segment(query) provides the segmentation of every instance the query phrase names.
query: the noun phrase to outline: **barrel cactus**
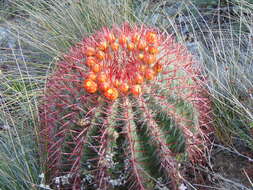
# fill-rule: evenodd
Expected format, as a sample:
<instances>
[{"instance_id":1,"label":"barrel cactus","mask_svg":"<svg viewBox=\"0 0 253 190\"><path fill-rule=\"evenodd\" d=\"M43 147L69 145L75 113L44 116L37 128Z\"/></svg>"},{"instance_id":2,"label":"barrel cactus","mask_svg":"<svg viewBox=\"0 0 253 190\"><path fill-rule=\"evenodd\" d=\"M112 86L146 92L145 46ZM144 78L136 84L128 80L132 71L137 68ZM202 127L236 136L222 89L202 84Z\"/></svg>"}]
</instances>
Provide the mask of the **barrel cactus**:
<instances>
[{"instance_id":1,"label":"barrel cactus","mask_svg":"<svg viewBox=\"0 0 253 190\"><path fill-rule=\"evenodd\" d=\"M44 98L40 108L40 139L41 159L45 170L46 182L56 189L121 189L125 188L142 190L147 189L154 189L159 180L177 189L182 177L178 162L187 158L194 163L203 161L203 153L206 149L208 140L207 135L210 131L210 109L209 102L204 89L201 84L206 81L200 75L198 66L191 55L184 46L176 42L173 37L154 28L143 25L131 25L126 23L121 26L115 26L111 29L105 28L86 38L72 48L58 60L54 71L49 77L46 85ZM122 181L115 183L120 177Z\"/></svg>"}]
</instances>

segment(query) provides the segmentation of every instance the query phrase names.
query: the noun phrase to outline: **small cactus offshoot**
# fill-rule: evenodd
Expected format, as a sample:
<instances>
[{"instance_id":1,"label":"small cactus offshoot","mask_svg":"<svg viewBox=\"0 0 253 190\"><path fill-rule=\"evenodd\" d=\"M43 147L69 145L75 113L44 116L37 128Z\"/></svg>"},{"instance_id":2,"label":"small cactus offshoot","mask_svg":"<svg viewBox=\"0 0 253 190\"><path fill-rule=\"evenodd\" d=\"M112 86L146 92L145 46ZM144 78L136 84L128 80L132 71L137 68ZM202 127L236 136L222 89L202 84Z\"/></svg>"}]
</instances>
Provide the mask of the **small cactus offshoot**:
<instances>
[{"instance_id":1,"label":"small cactus offshoot","mask_svg":"<svg viewBox=\"0 0 253 190\"><path fill-rule=\"evenodd\" d=\"M120 27L116 26L111 29L105 28L91 36L85 38L73 48L58 61L55 72L49 77L46 87L44 100L40 107L40 123L41 154L46 176L46 181L52 188L61 189L115 189L120 188L111 182L123 175L125 180L119 185L132 189L145 190L154 188L158 179L163 179L164 183L169 184L176 190L182 176L178 163L186 158L195 163L204 160L203 153L206 149L208 140L207 135L211 129L210 105L204 89L201 84L205 82L200 75L197 64L183 45L176 43L172 37L156 29L143 25L139 26L126 23ZM63 181L55 180L68 176L68 180ZM85 180L87 176L92 176L89 181Z\"/></svg>"}]
</instances>

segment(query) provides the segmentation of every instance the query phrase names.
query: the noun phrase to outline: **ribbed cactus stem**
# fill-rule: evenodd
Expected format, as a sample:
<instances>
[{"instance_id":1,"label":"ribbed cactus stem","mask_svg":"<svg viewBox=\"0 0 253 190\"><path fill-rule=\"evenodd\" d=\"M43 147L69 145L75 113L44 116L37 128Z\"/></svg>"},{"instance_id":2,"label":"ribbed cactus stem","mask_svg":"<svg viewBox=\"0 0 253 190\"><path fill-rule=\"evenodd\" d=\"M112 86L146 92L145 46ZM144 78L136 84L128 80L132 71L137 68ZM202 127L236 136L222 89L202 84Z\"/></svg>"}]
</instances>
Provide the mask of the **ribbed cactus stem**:
<instances>
[{"instance_id":1,"label":"ribbed cactus stem","mask_svg":"<svg viewBox=\"0 0 253 190\"><path fill-rule=\"evenodd\" d=\"M176 106L178 106L177 104L159 103L161 102L165 102L163 98L154 98L155 103L163 113L167 114L168 117L173 118L174 122L177 123L177 127L181 130L184 136L186 147L186 151L188 154L190 159L193 161L199 157L202 157L200 156L202 153L203 147L200 150L199 145L204 146L205 142L204 141L204 137L200 137L203 135L200 131L199 126L195 124L194 123L194 118L189 119L182 114L180 115L177 110ZM193 115L195 111L193 107L191 113ZM187 117L192 117L191 115Z\"/></svg>"},{"instance_id":2,"label":"ribbed cactus stem","mask_svg":"<svg viewBox=\"0 0 253 190\"><path fill-rule=\"evenodd\" d=\"M128 98L124 98L123 106L125 107L125 113L124 113L126 125L125 126L125 131L128 143L129 143L128 153L129 155L130 169L132 174L132 178L134 178L137 180L132 180L136 182L136 184L133 183L131 187L131 189L136 189L145 190L144 183L145 185L145 182L142 171L141 172L142 168L141 165L138 159L139 159L139 155L137 155L142 153L138 151L138 148L141 146L138 141L139 141L138 138L136 129L137 127L134 122L134 116L132 108Z\"/></svg>"},{"instance_id":3,"label":"ribbed cactus stem","mask_svg":"<svg viewBox=\"0 0 253 190\"><path fill-rule=\"evenodd\" d=\"M107 155L113 151L110 150L112 146L110 146L111 143L115 143L112 141L116 141L117 137L117 133L115 129L115 117L117 109L116 108L118 104L118 102L117 101L112 104L108 106L104 117L104 120L100 127L100 134L101 134L98 138L99 144L97 148L98 159L97 166L98 170L95 175L98 182L98 188L102 190L104 189L104 190L108 189L108 177L107 179L108 170L110 166L110 164L106 157Z\"/></svg>"},{"instance_id":4,"label":"ribbed cactus stem","mask_svg":"<svg viewBox=\"0 0 253 190\"><path fill-rule=\"evenodd\" d=\"M156 144L157 149L160 157L161 163L161 167L166 170L167 175L173 179L171 180L177 180L173 182L173 187L177 187L176 183L177 184L178 184L181 177L180 172L179 174L178 164L174 158L174 156L171 150L169 149L165 139L164 134L159 127L157 123L154 119L154 114L151 113L151 111L146 104L144 99L143 98L139 98L138 103L139 101L140 108L143 113L143 117L144 117L147 124L148 133L153 137L152 143Z\"/></svg>"},{"instance_id":5,"label":"ribbed cactus stem","mask_svg":"<svg viewBox=\"0 0 253 190\"><path fill-rule=\"evenodd\" d=\"M144 25L131 27L127 22L120 27L116 26L111 29L104 28L90 37L86 37L58 61L55 70L49 78L45 90L45 95L40 110L41 159L45 169L47 183L51 184L52 188L77 190L82 189L96 188L102 190L122 188L144 190L153 190L159 178L167 183L169 177L172 182L172 188L177 189L183 175L180 171L178 160L188 157L192 162L202 161L204 151L207 149L208 135L212 130L210 126L211 120L211 114L210 103L201 84L206 82L200 74L197 64L184 46L174 41L172 37ZM120 175L123 179L121 183L114 183ZM85 176L92 176L88 183Z\"/></svg>"}]
</instances>

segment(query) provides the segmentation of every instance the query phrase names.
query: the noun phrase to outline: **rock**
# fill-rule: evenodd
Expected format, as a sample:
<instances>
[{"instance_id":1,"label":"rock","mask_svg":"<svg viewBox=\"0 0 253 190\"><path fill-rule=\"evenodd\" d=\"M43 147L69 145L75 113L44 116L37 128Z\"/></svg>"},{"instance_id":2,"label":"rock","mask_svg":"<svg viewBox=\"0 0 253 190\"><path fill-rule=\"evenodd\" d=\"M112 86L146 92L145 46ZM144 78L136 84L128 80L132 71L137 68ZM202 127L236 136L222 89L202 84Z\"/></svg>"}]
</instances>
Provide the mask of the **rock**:
<instances>
[{"instance_id":1,"label":"rock","mask_svg":"<svg viewBox=\"0 0 253 190\"><path fill-rule=\"evenodd\" d=\"M15 49L17 45L17 39L12 35L11 35L10 31L6 28L4 27L0 27L0 48L6 48Z\"/></svg>"},{"instance_id":2,"label":"rock","mask_svg":"<svg viewBox=\"0 0 253 190\"><path fill-rule=\"evenodd\" d=\"M0 125L0 130L8 130L12 128L8 125Z\"/></svg>"}]
</instances>

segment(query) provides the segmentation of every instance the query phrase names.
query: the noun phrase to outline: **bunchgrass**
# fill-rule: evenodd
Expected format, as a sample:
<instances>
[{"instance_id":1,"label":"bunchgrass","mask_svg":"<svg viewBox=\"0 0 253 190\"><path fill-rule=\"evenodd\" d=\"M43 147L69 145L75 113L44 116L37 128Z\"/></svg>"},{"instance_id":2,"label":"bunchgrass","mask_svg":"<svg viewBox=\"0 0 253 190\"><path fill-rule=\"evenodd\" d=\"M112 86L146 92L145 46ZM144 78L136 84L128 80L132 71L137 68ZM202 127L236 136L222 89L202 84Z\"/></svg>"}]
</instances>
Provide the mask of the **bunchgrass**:
<instances>
[{"instance_id":1,"label":"bunchgrass","mask_svg":"<svg viewBox=\"0 0 253 190\"><path fill-rule=\"evenodd\" d=\"M32 1L21 0L12 2L22 14L16 15L16 21L5 21L18 40L18 50L10 49L6 51L7 61L0 64L8 64L10 69L0 74L1 89L0 100L0 124L8 127L0 132L0 189L7 190L38 189L43 182L39 175L43 173L43 169L40 165L37 137L38 111L37 107L42 96L47 75L54 69L54 63L73 45L103 26L119 25L127 21L131 23L143 23L156 26L162 30L171 33L182 43L186 44L195 55L197 60L202 64L202 70L209 79L208 87L212 100L214 112L213 124L217 138L223 143L230 146L236 143L235 139L239 139L244 145L253 150L253 114L252 110L253 104L253 53L252 49L253 31L253 4L249 1L231 1L228 7L224 1L217 1L217 9L211 9L203 10L198 8L196 2L182 1L171 5L174 11L169 11L169 2L156 3L151 1L111 0L83 0L77 1L67 0L63 1L53 0L36 0Z\"/></svg>"},{"instance_id":2,"label":"bunchgrass","mask_svg":"<svg viewBox=\"0 0 253 190\"><path fill-rule=\"evenodd\" d=\"M0 97L0 127L1 125L0 135L0 189L7 190L15 189L16 190L37 189L40 184L40 178L38 177L42 172L39 160L36 129L38 121L37 114L37 98L40 94L39 90L42 85L37 82L43 78L37 77L32 78L28 73L25 61L19 60L17 59L17 55L13 53L13 59L15 62L10 62L13 67L8 71L2 72L0 76L1 90ZM14 73L12 69L16 69Z\"/></svg>"},{"instance_id":3,"label":"bunchgrass","mask_svg":"<svg viewBox=\"0 0 253 190\"><path fill-rule=\"evenodd\" d=\"M197 32L201 32L201 35L196 34L197 39L202 39L198 45L198 53L208 76L210 80L208 87L213 98L213 104L215 116L214 119L214 125L219 139L225 143L231 145L238 141L233 141L234 137L238 138L245 143L245 146L247 146L253 150L253 142L251 128L251 124L253 120L253 114L252 110L253 102L252 92L251 90L253 86L253 79L252 75L253 69L252 65L253 61L252 40L252 29L253 23L251 19L252 15L253 5L243 1L239 1L232 5L235 7L228 7L225 13L217 11L217 18L216 25L212 26L205 24L199 27Z\"/></svg>"}]
</instances>

